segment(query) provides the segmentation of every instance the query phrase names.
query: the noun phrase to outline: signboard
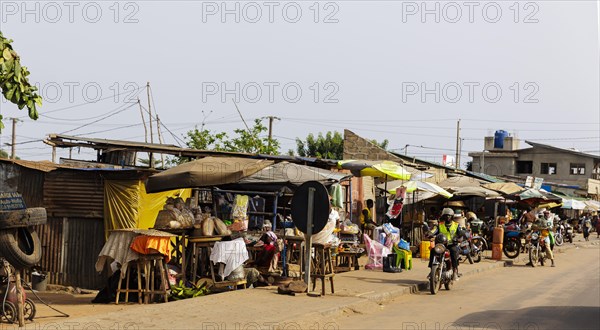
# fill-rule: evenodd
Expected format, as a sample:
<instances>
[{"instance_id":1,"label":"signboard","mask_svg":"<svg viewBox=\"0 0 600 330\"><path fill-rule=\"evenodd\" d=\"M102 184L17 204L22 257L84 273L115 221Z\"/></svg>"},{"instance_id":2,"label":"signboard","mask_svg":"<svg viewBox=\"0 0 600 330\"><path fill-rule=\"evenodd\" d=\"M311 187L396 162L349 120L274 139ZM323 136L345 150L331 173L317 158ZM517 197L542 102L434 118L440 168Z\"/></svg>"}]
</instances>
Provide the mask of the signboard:
<instances>
[{"instance_id":1,"label":"signboard","mask_svg":"<svg viewBox=\"0 0 600 330\"><path fill-rule=\"evenodd\" d=\"M25 203L23 199L21 194L14 192L0 192L0 211L12 211L17 210L26 209Z\"/></svg>"},{"instance_id":2,"label":"signboard","mask_svg":"<svg viewBox=\"0 0 600 330\"><path fill-rule=\"evenodd\" d=\"M600 180L592 179L588 179L587 182L587 190L588 194L600 196Z\"/></svg>"},{"instance_id":3,"label":"signboard","mask_svg":"<svg viewBox=\"0 0 600 330\"><path fill-rule=\"evenodd\" d=\"M309 181L302 184L295 192L292 198L291 207L291 213L294 224L298 229L304 233L308 233L308 219L309 189L313 188L313 197L312 201L313 205L313 214L310 215L311 219L310 223L311 229L311 234L315 234L321 231L325 226L329 217L329 198L327 189L319 182L313 181Z\"/></svg>"},{"instance_id":4,"label":"signboard","mask_svg":"<svg viewBox=\"0 0 600 330\"><path fill-rule=\"evenodd\" d=\"M544 180L545 179L541 178L535 177L537 178L534 178L533 188L537 190L541 189L542 185L542 184Z\"/></svg>"},{"instance_id":5,"label":"signboard","mask_svg":"<svg viewBox=\"0 0 600 330\"><path fill-rule=\"evenodd\" d=\"M534 187L533 186L533 183L534 177L532 176L527 176L525 183L525 187L530 188Z\"/></svg>"}]
</instances>

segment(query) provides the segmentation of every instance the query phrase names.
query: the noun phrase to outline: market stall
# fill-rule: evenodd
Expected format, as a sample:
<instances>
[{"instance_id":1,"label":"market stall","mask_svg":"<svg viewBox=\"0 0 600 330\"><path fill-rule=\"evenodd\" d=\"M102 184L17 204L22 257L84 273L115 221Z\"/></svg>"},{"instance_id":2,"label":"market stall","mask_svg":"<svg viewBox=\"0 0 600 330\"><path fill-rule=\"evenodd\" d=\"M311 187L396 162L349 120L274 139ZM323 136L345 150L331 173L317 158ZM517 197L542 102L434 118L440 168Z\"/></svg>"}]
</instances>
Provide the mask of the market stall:
<instances>
[{"instance_id":1,"label":"market stall","mask_svg":"<svg viewBox=\"0 0 600 330\"><path fill-rule=\"evenodd\" d=\"M247 263L259 267L265 265L255 265L256 260L268 253L271 262L281 251L283 274L287 273L286 251L283 243L288 235L294 235L291 224L289 220L289 200L297 186L307 181L318 181L332 189L332 196L338 196L339 182L352 175L286 162L275 163L244 159L244 166L237 165L237 160L225 158L195 161L195 166L184 164L148 178L147 191L159 191L176 187L193 187L193 199L176 202L181 207L168 207L168 202L162 212L170 216L166 220L158 221L155 227L171 232L186 229L184 233L179 233L181 242L189 242L179 247L186 254L181 264L183 274L194 281L200 276L207 276L213 270L208 261L216 243L232 241L238 238L242 239L246 244L251 256ZM272 233L273 237L267 244L264 233ZM275 260L275 267L267 267L269 276L278 265ZM192 264L192 270L186 270L186 264ZM178 221L181 217L189 219L186 221ZM177 214L173 215L180 208L181 216ZM252 170L240 170L244 168Z\"/></svg>"}]
</instances>

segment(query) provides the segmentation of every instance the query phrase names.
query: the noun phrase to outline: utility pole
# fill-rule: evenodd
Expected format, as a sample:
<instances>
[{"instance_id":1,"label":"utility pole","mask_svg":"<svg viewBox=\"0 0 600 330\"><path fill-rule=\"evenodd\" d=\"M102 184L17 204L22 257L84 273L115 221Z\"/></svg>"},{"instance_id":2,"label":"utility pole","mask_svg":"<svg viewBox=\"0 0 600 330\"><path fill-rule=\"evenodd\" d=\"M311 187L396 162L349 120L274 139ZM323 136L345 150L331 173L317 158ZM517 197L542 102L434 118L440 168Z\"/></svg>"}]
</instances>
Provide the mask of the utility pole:
<instances>
[{"instance_id":1,"label":"utility pole","mask_svg":"<svg viewBox=\"0 0 600 330\"><path fill-rule=\"evenodd\" d=\"M161 144L163 144L162 136L160 128L160 120L157 114L156 118L157 126L157 131L160 145ZM164 168L164 154L161 153L161 167Z\"/></svg>"},{"instance_id":2,"label":"utility pole","mask_svg":"<svg viewBox=\"0 0 600 330\"><path fill-rule=\"evenodd\" d=\"M151 105L150 88L150 84L151 83L147 82L147 88L148 108L149 115L150 123L149 121L150 131L150 142L153 143L153 135L152 116ZM154 168L154 161L153 154L151 151L149 154L149 166L150 168Z\"/></svg>"},{"instance_id":3,"label":"utility pole","mask_svg":"<svg viewBox=\"0 0 600 330\"><path fill-rule=\"evenodd\" d=\"M11 118L12 122L12 131L11 150L11 159L16 159L16 124L18 119L16 118Z\"/></svg>"},{"instance_id":4,"label":"utility pole","mask_svg":"<svg viewBox=\"0 0 600 330\"><path fill-rule=\"evenodd\" d=\"M153 133L152 118L151 103L150 88L150 84L148 81L147 86L147 91L148 105L148 109L150 120L149 124L150 128L150 143L154 143L153 140Z\"/></svg>"},{"instance_id":5,"label":"utility pole","mask_svg":"<svg viewBox=\"0 0 600 330\"><path fill-rule=\"evenodd\" d=\"M404 150L405 148L405 156L407 156L407 152L409 145L410 144L406 144Z\"/></svg>"},{"instance_id":6,"label":"utility pole","mask_svg":"<svg viewBox=\"0 0 600 330\"><path fill-rule=\"evenodd\" d=\"M138 97L138 103L142 120L143 125L144 127L145 137L145 141L147 144L148 140L148 133L144 115L140 99Z\"/></svg>"},{"instance_id":7,"label":"utility pole","mask_svg":"<svg viewBox=\"0 0 600 330\"><path fill-rule=\"evenodd\" d=\"M457 126L456 145L456 153L455 164L455 168L458 169L460 168L460 149L459 151L460 145L460 118L457 122Z\"/></svg>"},{"instance_id":8,"label":"utility pole","mask_svg":"<svg viewBox=\"0 0 600 330\"><path fill-rule=\"evenodd\" d=\"M272 125L274 120L280 120L280 118L279 117L271 116L266 116L268 117L263 117L263 119L267 118L269 119L268 136L268 145L269 149L271 148L272 134Z\"/></svg>"}]
</instances>

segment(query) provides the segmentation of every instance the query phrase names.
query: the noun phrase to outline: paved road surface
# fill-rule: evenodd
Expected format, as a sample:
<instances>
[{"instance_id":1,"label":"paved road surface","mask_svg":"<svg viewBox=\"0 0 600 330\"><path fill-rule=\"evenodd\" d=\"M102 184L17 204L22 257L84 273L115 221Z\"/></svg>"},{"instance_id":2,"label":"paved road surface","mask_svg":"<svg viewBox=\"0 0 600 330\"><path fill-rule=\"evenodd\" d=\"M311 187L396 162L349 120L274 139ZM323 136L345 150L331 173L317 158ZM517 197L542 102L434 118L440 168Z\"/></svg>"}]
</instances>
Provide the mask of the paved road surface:
<instances>
[{"instance_id":1,"label":"paved road surface","mask_svg":"<svg viewBox=\"0 0 600 330\"><path fill-rule=\"evenodd\" d=\"M348 315L337 320L340 329L490 329L600 329L600 248L597 245L583 248L571 249L556 255L557 268L525 266L522 257L513 267L497 269L460 280L449 292L443 289L435 296L422 292L414 295L404 296L384 306L376 313Z\"/></svg>"}]
</instances>

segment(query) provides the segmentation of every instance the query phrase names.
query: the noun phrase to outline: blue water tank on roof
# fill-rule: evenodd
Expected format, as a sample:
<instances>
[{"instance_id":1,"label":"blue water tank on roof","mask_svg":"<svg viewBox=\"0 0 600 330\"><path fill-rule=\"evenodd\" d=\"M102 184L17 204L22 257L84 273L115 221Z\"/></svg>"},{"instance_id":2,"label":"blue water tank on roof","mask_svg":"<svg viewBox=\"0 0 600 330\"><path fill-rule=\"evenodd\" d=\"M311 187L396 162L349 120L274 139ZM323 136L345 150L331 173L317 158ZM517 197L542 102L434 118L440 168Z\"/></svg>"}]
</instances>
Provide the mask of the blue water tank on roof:
<instances>
[{"instance_id":1,"label":"blue water tank on roof","mask_svg":"<svg viewBox=\"0 0 600 330\"><path fill-rule=\"evenodd\" d=\"M507 135L509 135L507 131L503 130L498 130L495 132L494 141L494 148L497 149L503 149L504 142L504 138L509 136Z\"/></svg>"}]
</instances>

